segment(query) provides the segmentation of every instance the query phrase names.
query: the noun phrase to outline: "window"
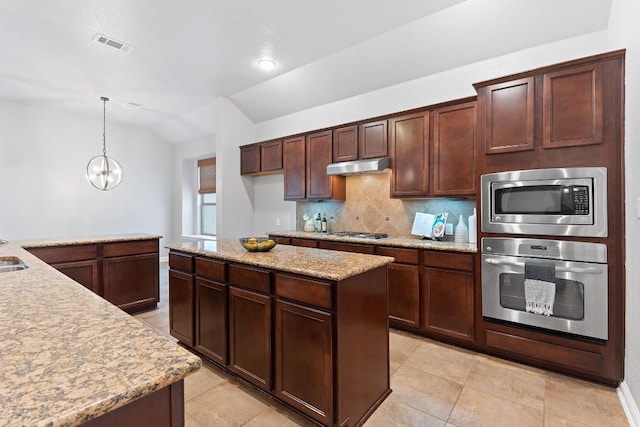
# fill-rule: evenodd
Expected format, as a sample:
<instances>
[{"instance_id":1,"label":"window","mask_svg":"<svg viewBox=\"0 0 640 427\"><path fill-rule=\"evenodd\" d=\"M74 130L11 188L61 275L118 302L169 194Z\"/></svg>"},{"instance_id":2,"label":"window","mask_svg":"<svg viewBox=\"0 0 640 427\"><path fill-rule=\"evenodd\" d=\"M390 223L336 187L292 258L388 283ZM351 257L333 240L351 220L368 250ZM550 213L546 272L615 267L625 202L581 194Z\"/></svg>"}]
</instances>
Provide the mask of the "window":
<instances>
[{"instance_id":1,"label":"window","mask_svg":"<svg viewBox=\"0 0 640 427\"><path fill-rule=\"evenodd\" d=\"M198 189L199 196L200 234L216 236L216 157L204 159L198 161L199 182Z\"/></svg>"}]
</instances>

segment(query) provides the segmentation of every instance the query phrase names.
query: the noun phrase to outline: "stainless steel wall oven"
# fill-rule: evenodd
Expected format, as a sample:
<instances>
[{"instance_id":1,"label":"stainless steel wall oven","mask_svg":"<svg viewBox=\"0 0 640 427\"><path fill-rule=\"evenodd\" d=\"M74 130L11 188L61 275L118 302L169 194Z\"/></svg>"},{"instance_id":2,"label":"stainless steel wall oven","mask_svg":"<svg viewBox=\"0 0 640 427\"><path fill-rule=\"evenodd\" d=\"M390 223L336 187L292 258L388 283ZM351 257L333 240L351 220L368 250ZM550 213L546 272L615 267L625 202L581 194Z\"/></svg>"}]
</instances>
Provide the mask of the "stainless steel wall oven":
<instances>
[{"instance_id":1,"label":"stainless steel wall oven","mask_svg":"<svg viewBox=\"0 0 640 427\"><path fill-rule=\"evenodd\" d=\"M516 238L482 238L482 312L484 317L606 341L608 337L608 285L607 249L605 244L568 241Z\"/></svg>"}]
</instances>

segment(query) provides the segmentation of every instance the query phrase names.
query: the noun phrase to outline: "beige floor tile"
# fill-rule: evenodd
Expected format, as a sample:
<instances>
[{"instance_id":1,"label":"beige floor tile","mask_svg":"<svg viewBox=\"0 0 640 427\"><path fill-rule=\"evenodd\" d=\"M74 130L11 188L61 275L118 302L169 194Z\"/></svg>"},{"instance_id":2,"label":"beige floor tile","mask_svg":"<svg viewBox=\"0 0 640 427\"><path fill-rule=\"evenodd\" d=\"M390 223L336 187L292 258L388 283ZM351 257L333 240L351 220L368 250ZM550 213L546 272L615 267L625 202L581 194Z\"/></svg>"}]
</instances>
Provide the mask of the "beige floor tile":
<instances>
[{"instance_id":1,"label":"beige floor tile","mask_svg":"<svg viewBox=\"0 0 640 427\"><path fill-rule=\"evenodd\" d=\"M192 417L187 414L185 414L185 427L201 427L200 424L195 421Z\"/></svg>"},{"instance_id":2,"label":"beige floor tile","mask_svg":"<svg viewBox=\"0 0 640 427\"><path fill-rule=\"evenodd\" d=\"M268 408L268 409L260 413L243 426L246 427L294 427L298 426L309 427L314 427L315 424L293 413L282 410L278 410L274 408Z\"/></svg>"},{"instance_id":3,"label":"beige floor tile","mask_svg":"<svg viewBox=\"0 0 640 427\"><path fill-rule=\"evenodd\" d=\"M416 426L423 427L444 427L446 422L412 407L394 398L392 393L364 424L364 427L411 427Z\"/></svg>"},{"instance_id":4,"label":"beige floor tile","mask_svg":"<svg viewBox=\"0 0 640 427\"><path fill-rule=\"evenodd\" d=\"M242 426L262 412L269 408L265 403L231 383L225 382L202 393L192 399L185 402L185 411L190 416L199 424L203 427L216 426Z\"/></svg>"},{"instance_id":5,"label":"beige floor tile","mask_svg":"<svg viewBox=\"0 0 640 427\"><path fill-rule=\"evenodd\" d=\"M462 392L458 400L448 421L456 426L467 427L485 426L492 427L543 427L543 412L508 400L499 398L488 393L481 392L469 387L465 387Z\"/></svg>"},{"instance_id":6,"label":"beige floor tile","mask_svg":"<svg viewBox=\"0 0 640 427\"><path fill-rule=\"evenodd\" d=\"M402 364L420 345L422 341L418 339L413 335L405 333L399 331L391 330L389 335L390 351L390 362L395 363Z\"/></svg>"},{"instance_id":7,"label":"beige floor tile","mask_svg":"<svg viewBox=\"0 0 640 427\"><path fill-rule=\"evenodd\" d=\"M476 362L476 358L474 353L464 350L434 342L427 341L422 343L407 359L405 363L407 365L419 369L436 376L456 382L460 384L464 384L473 366Z\"/></svg>"},{"instance_id":8,"label":"beige floor tile","mask_svg":"<svg viewBox=\"0 0 640 427\"><path fill-rule=\"evenodd\" d=\"M396 401L400 401L405 404L443 420L447 420L462 390L462 385L430 374L418 369L405 365L399 368L391 378L391 387L393 391L392 395Z\"/></svg>"},{"instance_id":9,"label":"beige floor tile","mask_svg":"<svg viewBox=\"0 0 640 427\"><path fill-rule=\"evenodd\" d=\"M545 412L570 420L595 427L606 426L610 427L629 426L615 389L601 385L555 374L548 374L546 378L545 403Z\"/></svg>"},{"instance_id":10,"label":"beige floor tile","mask_svg":"<svg viewBox=\"0 0 640 427\"><path fill-rule=\"evenodd\" d=\"M564 418L546 413L544 419L544 427L589 427L585 424L574 421L568 420Z\"/></svg>"},{"instance_id":11,"label":"beige floor tile","mask_svg":"<svg viewBox=\"0 0 640 427\"><path fill-rule=\"evenodd\" d=\"M471 387L479 391L489 393L497 397L507 399L513 402L528 406L539 411L544 411L545 379L544 375L533 373L526 369L510 366L508 368L503 365L496 363L486 363L482 361L475 364L472 368L466 383L464 387Z\"/></svg>"},{"instance_id":12,"label":"beige floor tile","mask_svg":"<svg viewBox=\"0 0 640 427\"><path fill-rule=\"evenodd\" d=\"M208 366L209 365L203 363L203 366L199 370L192 374L188 375L185 379L184 386L185 384L184 397L185 401L189 401L204 392L223 383L228 382L227 378Z\"/></svg>"}]
</instances>

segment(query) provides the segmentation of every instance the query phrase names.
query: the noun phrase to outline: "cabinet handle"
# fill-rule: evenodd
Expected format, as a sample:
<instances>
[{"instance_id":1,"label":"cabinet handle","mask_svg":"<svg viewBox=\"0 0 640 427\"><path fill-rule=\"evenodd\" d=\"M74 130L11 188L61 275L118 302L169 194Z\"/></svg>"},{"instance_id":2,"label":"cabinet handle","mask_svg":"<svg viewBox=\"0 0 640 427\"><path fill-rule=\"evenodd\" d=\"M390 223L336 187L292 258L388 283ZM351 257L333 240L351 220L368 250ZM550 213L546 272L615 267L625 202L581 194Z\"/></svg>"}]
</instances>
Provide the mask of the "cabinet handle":
<instances>
[{"instance_id":1,"label":"cabinet handle","mask_svg":"<svg viewBox=\"0 0 640 427\"><path fill-rule=\"evenodd\" d=\"M603 268L591 267L580 268L572 267L564 267L556 266L555 269L560 272L566 272L582 274L603 274ZM497 259L493 258L483 260L488 264L495 265L507 265L511 266L524 268L525 263L521 262L516 262Z\"/></svg>"}]
</instances>

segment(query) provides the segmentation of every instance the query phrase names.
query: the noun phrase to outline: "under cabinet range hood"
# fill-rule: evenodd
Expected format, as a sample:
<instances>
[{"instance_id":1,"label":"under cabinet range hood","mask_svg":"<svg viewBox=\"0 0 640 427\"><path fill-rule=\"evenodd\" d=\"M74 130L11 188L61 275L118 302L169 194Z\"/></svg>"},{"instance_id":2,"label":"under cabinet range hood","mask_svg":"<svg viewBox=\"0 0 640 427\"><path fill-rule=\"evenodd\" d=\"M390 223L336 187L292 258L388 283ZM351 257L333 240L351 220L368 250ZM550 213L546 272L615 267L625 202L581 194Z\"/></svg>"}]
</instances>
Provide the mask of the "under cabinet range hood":
<instances>
[{"instance_id":1,"label":"under cabinet range hood","mask_svg":"<svg viewBox=\"0 0 640 427\"><path fill-rule=\"evenodd\" d=\"M340 162L327 165L327 175L349 175L381 172L391 167L391 162L389 157L384 157L383 158L367 159L363 160Z\"/></svg>"}]
</instances>

